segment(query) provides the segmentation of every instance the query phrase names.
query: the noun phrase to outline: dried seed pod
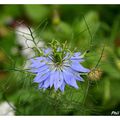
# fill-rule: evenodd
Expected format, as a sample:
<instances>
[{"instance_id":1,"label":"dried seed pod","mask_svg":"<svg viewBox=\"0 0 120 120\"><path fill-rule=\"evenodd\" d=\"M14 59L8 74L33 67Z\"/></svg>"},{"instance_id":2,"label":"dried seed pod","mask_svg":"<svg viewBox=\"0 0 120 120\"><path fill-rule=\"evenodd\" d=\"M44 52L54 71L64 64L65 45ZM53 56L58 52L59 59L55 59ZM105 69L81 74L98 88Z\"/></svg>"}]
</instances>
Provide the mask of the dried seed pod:
<instances>
[{"instance_id":1,"label":"dried seed pod","mask_svg":"<svg viewBox=\"0 0 120 120\"><path fill-rule=\"evenodd\" d=\"M99 80L101 77L102 76L102 72L100 68L96 68L96 69L91 70L88 75L89 79L94 81L95 80Z\"/></svg>"}]
</instances>

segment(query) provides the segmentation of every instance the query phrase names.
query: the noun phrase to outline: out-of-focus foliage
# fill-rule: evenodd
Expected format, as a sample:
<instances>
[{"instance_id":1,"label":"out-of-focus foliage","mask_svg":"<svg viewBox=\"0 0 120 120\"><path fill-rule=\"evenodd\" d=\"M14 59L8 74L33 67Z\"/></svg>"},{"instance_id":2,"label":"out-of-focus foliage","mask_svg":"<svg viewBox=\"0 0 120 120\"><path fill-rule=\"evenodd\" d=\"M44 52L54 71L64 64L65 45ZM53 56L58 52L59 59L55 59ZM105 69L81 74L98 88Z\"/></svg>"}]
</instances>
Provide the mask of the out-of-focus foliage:
<instances>
[{"instance_id":1,"label":"out-of-focus foliage","mask_svg":"<svg viewBox=\"0 0 120 120\"><path fill-rule=\"evenodd\" d=\"M92 5L88 6L89 5L1 5L0 8L0 102L9 101L14 103L14 109L16 115L110 115L112 111L120 111L120 45L120 6L111 5L107 6L97 5L96 6ZM22 55L22 46L17 43L17 35L16 31L19 26L24 23L33 28L38 39L44 41L47 46L54 38L62 43L66 41L72 50L76 49L82 52L89 50L85 57L84 65L91 69L91 71L86 78L85 75L85 82L79 84L80 89L76 90L73 88L67 86L64 93L59 92L55 92L52 90L47 90L45 91L37 89L37 84L33 84L32 79L33 81L34 76L28 74L23 70L24 62L27 58ZM102 50L105 44L105 49L102 55ZM102 60L99 61L100 55ZM95 68L96 64L97 68Z\"/></svg>"}]
</instances>

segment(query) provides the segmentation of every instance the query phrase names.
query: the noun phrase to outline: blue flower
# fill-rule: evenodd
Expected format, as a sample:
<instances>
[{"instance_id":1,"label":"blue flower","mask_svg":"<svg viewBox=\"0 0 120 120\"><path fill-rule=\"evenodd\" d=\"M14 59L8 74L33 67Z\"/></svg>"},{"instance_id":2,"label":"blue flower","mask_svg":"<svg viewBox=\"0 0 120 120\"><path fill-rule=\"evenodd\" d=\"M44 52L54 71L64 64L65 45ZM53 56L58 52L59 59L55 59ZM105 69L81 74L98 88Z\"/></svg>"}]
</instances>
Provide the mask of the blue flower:
<instances>
[{"instance_id":1,"label":"blue flower","mask_svg":"<svg viewBox=\"0 0 120 120\"><path fill-rule=\"evenodd\" d=\"M65 86L66 84L75 88L78 89L78 86L76 81L83 81L83 78L79 75L82 73L88 73L90 70L86 68L83 67L80 63L84 61L84 60L80 52L75 52L77 53L72 54L68 51L66 52L61 49L57 48L57 50L55 51L49 48L50 49L43 49L43 56L38 57L34 58L31 59L30 71L36 75L35 79L34 77L34 82L39 84L39 88L41 89L45 89L49 88L54 87L54 88L56 92L59 88L62 92L64 92Z\"/></svg>"}]
</instances>

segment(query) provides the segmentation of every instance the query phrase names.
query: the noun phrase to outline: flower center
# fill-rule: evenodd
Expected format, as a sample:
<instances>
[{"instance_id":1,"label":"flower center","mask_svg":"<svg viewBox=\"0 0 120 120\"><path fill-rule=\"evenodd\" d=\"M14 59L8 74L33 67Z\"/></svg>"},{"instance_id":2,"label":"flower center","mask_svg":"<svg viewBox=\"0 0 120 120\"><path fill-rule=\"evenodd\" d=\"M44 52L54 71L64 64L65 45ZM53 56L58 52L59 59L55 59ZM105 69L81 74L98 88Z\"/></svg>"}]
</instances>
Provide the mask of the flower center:
<instances>
[{"instance_id":1,"label":"flower center","mask_svg":"<svg viewBox=\"0 0 120 120\"><path fill-rule=\"evenodd\" d=\"M62 51L56 51L58 52L53 52L52 56L50 57L52 57L52 61L51 65L50 65L51 69L62 70L64 66L64 59L63 61L64 55ZM51 63L47 63L49 64Z\"/></svg>"},{"instance_id":2,"label":"flower center","mask_svg":"<svg viewBox=\"0 0 120 120\"><path fill-rule=\"evenodd\" d=\"M53 56L53 62L57 65L61 65L63 62L63 53L61 52L56 52Z\"/></svg>"}]
</instances>

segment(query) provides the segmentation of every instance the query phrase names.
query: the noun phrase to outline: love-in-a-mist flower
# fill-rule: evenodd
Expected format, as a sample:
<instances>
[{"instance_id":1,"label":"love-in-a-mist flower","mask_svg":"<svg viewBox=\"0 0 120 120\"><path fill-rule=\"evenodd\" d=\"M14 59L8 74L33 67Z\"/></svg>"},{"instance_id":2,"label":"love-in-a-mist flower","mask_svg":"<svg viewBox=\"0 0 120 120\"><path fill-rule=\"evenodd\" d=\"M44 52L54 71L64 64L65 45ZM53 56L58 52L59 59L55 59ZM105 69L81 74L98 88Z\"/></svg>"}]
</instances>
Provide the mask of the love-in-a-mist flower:
<instances>
[{"instance_id":1,"label":"love-in-a-mist flower","mask_svg":"<svg viewBox=\"0 0 120 120\"><path fill-rule=\"evenodd\" d=\"M78 89L78 86L76 81L83 81L83 78L79 75L82 73L88 73L90 70L86 68L84 68L81 64L81 62L85 61L83 59L83 54L82 56L80 52L77 52L73 53L66 48L65 45L61 46L55 43L53 43L52 42L51 47L52 48L42 49L42 55L31 59L30 71L36 75L34 79L34 83L35 82L39 84L39 88L42 89L52 88L52 86L55 90L55 91L59 89L63 92L66 84L73 87L77 89Z\"/></svg>"}]
</instances>

